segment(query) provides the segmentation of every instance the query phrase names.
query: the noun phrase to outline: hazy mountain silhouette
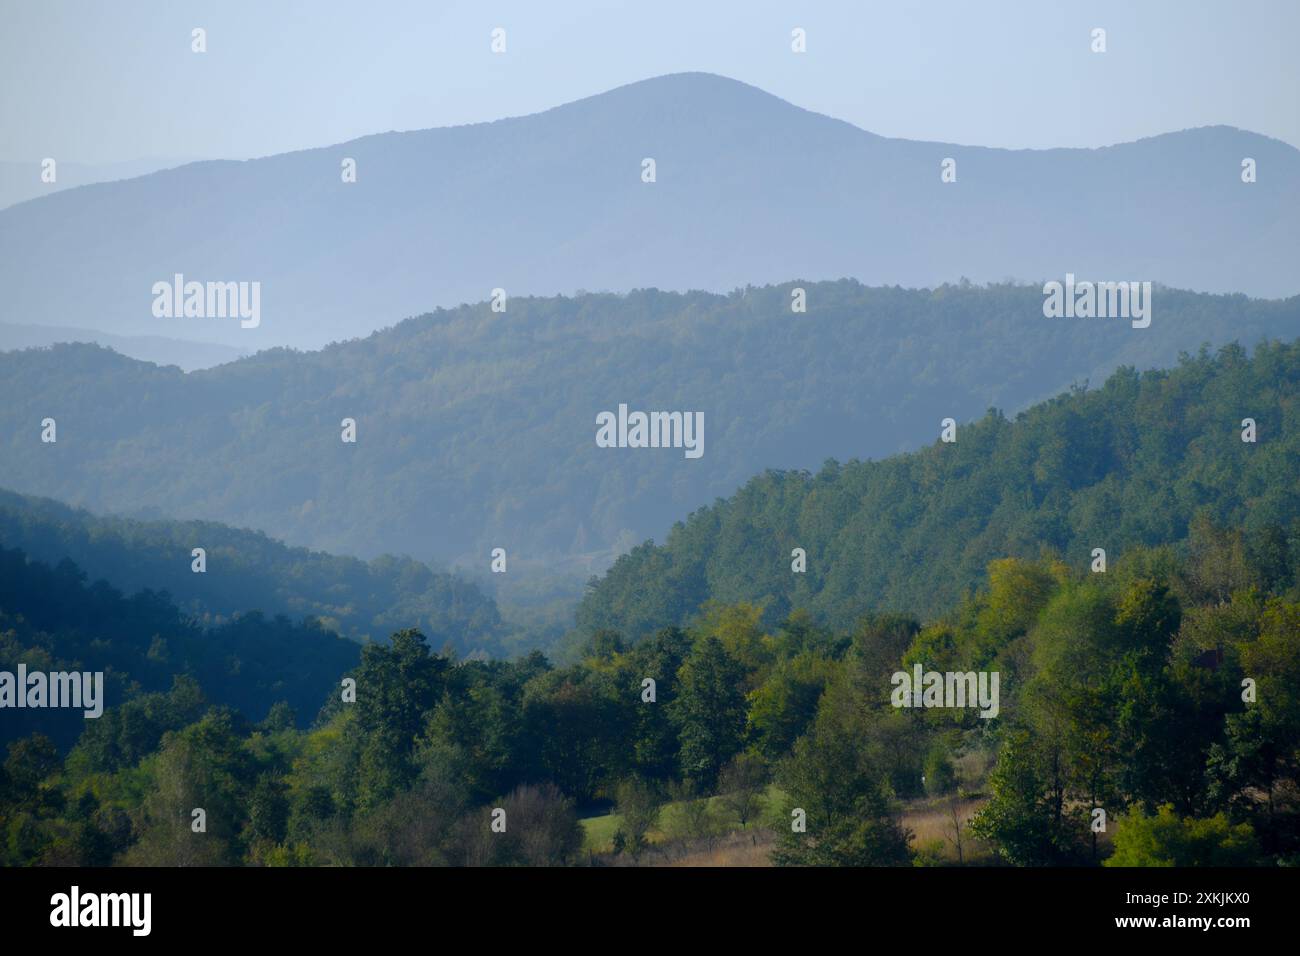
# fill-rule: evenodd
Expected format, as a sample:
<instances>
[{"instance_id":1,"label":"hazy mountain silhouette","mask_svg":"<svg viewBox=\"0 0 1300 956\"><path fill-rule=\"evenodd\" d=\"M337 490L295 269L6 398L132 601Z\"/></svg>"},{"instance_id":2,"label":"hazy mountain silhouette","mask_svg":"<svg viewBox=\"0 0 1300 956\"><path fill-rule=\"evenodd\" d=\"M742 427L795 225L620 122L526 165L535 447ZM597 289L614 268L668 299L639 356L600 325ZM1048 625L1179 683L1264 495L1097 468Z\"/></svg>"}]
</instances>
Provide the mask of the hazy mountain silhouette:
<instances>
[{"instance_id":1,"label":"hazy mountain silhouette","mask_svg":"<svg viewBox=\"0 0 1300 956\"><path fill-rule=\"evenodd\" d=\"M45 347L60 343L94 343L114 350L132 358L161 365L175 365L186 371L205 368L235 360L246 354L243 350L231 346L150 335L122 336L86 329L0 323L0 351Z\"/></svg>"},{"instance_id":2,"label":"hazy mountain silhouette","mask_svg":"<svg viewBox=\"0 0 1300 956\"><path fill-rule=\"evenodd\" d=\"M85 185L127 179L192 162L194 158L142 158L134 160L104 163L87 163L60 161L55 166L55 182L45 182L42 178L43 169L41 161L33 160L24 162L0 161L0 209L17 203Z\"/></svg>"},{"instance_id":3,"label":"hazy mountain silhouette","mask_svg":"<svg viewBox=\"0 0 1300 956\"><path fill-rule=\"evenodd\" d=\"M277 344L311 346L372 331L429 308L483 300L497 286L514 295L648 287L725 291L752 282L851 276L871 284L929 285L964 276L977 280L1080 278L1154 281L1198 290L1272 296L1295 294L1300 247L1300 151L1273 139L1223 126L1188 130L1101 149L1005 150L883 138L723 77L692 72L647 80L533 115L459 127L373 135L339 145L246 161L212 161L58 193L0 211L0 280L6 291L1 321L83 326L118 334L188 337L251 350ZM178 273L190 280L261 282L261 325L243 330L235 319L155 319L151 286ZM357 183L343 184L339 167L345 156L357 160ZM1242 158L1257 160L1258 183L1241 183ZM940 182L940 162L957 160L957 182ZM657 162L657 182L641 182L642 159Z\"/></svg>"}]
</instances>

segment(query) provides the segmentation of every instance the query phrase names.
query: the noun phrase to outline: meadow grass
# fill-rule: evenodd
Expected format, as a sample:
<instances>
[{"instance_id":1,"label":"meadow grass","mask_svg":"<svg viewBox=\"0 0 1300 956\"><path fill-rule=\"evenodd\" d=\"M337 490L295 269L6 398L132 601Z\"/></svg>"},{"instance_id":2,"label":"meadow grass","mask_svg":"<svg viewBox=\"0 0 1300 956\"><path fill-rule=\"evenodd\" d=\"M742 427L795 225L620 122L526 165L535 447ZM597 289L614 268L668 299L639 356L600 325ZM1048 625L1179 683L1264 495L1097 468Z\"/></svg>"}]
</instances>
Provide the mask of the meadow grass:
<instances>
[{"instance_id":1,"label":"meadow grass","mask_svg":"<svg viewBox=\"0 0 1300 956\"><path fill-rule=\"evenodd\" d=\"M615 812L580 818L584 833L583 852L600 854L612 852L614 837L622 822L622 816ZM745 832L772 823L781 818L785 795L776 785L770 785L760 799L759 813L749 823ZM659 824L647 833L647 842L652 845L664 842L675 816L682 811L683 801L665 803L660 809ZM720 819L730 819L723 795L707 797L712 812ZM739 826L731 820L728 826L729 831L739 831Z\"/></svg>"}]
</instances>

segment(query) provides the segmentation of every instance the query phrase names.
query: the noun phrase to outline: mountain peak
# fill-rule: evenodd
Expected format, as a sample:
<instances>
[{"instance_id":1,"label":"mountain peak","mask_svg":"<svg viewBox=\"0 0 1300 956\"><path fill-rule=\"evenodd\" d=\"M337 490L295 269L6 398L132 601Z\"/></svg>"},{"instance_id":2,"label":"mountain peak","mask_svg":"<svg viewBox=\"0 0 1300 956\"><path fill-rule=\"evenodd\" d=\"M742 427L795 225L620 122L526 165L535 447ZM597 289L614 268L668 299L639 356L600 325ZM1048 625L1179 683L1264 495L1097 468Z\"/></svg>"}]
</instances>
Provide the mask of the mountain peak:
<instances>
[{"instance_id":1,"label":"mountain peak","mask_svg":"<svg viewBox=\"0 0 1300 956\"><path fill-rule=\"evenodd\" d=\"M775 118L783 114L793 119L839 125L839 121L800 107L757 87L723 75L705 72L679 72L638 80L531 115L527 119L555 116L581 116L585 122L642 122L657 119L681 122L689 117L699 117L702 121L780 122ZM861 134L865 132L847 124L843 125Z\"/></svg>"},{"instance_id":2,"label":"mountain peak","mask_svg":"<svg viewBox=\"0 0 1300 956\"><path fill-rule=\"evenodd\" d=\"M1137 277L1170 286L1268 296L1293 295L1300 231L1293 213L1300 193L1300 153L1224 127L1100 149L1003 150L884 138L792 104L739 80L703 71L646 78L545 112L478 125L372 136L350 143L236 163L199 163L125 182L82 187L0 210L0 274L10 323L85 327L104 333L190 339L251 351L282 345L311 348L368 333L433 308L482 301L497 287L515 296L645 288L718 292L800 276L809 280L851 277L870 284L930 286L966 276L976 281L1064 276ZM253 324L201 315L161 319L153 314L151 289L178 276L201 283L259 283L260 315ZM1243 185L1238 164L1245 155L1260 161L1259 181ZM1112 230L1114 211L1140 202L1144 213ZM949 157L957 163L957 180L941 182L940 163ZM356 162L356 182L339 178L344 159Z\"/></svg>"}]
</instances>

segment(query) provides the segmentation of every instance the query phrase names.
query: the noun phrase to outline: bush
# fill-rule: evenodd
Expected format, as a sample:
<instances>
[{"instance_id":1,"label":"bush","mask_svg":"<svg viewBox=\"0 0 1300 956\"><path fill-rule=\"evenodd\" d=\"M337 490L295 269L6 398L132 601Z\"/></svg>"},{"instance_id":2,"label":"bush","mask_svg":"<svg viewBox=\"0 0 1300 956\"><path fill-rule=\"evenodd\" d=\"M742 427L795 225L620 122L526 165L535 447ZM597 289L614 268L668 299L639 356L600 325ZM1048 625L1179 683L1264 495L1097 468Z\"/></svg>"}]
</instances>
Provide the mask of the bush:
<instances>
[{"instance_id":1,"label":"bush","mask_svg":"<svg viewBox=\"0 0 1300 956\"><path fill-rule=\"evenodd\" d=\"M1121 818L1114 842L1116 851L1103 865L1114 867L1222 867L1255 865L1258 853L1253 831L1248 824L1233 825L1223 812L1208 818L1179 818L1170 805L1163 805L1153 817L1136 812Z\"/></svg>"}]
</instances>

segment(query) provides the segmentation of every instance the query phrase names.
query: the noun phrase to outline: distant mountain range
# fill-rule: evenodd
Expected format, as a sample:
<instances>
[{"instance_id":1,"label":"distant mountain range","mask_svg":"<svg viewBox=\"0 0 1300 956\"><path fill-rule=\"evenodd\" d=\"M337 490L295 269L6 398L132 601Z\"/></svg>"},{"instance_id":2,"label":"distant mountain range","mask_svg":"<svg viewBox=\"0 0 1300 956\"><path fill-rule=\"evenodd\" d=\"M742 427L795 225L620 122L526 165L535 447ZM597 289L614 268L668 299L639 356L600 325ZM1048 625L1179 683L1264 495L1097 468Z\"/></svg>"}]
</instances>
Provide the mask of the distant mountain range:
<instances>
[{"instance_id":1,"label":"distant mountain range","mask_svg":"<svg viewBox=\"0 0 1300 956\"><path fill-rule=\"evenodd\" d=\"M149 335L135 336L121 336L85 329L0 323L0 351L50 346L54 344L80 342L97 344L133 358L161 365L175 365L186 371L210 367L240 358L246 354L243 350L228 346Z\"/></svg>"},{"instance_id":2,"label":"distant mountain range","mask_svg":"<svg viewBox=\"0 0 1300 956\"><path fill-rule=\"evenodd\" d=\"M88 163L55 159L53 183L44 180L43 156L42 160L16 161L0 161L0 209L31 199L38 198L60 191L86 185L138 177L163 169L176 167L194 160L190 158L149 158L107 163Z\"/></svg>"},{"instance_id":3,"label":"distant mountain range","mask_svg":"<svg viewBox=\"0 0 1300 956\"><path fill-rule=\"evenodd\" d=\"M1300 293L1300 151L1279 141L1228 127L1192 129L1100 149L1008 150L883 138L720 76L692 72L647 80L530 116L451 128L378 134L338 145L252 160L199 162L123 181L67 190L0 210L0 321L217 342L249 351L277 345L308 347L359 336L438 306L481 301L499 287L510 297L651 287L719 291L796 276L811 280L853 277L869 284L928 286L965 277L978 281L1061 279L1139 280L1204 291L1279 297ZM260 307L256 328L230 318L159 318L154 315L154 285L179 275L186 281L259 283ZM956 160L956 182L941 182L941 162ZM1255 160L1258 181L1242 183L1242 161ZM342 163L356 162L356 183L344 183ZM655 160L655 183L642 181L646 158Z\"/></svg>"},{"instance_id":4,"label":"distant mountain range","mask_svg":"<svg viewBox=\"0 0 1300 956\"><path fill-rule=\"evenodd\" d=\"M948 416L964 424L994 406L1012 414L1075 383L1099 382L1119 366L1165 367L1201 345L1293 338L1300 326L1300 297L1274 301L1153 289L1151 326L1137 330L1125 319L1045 318L1040 287L952 285L921 291L801 281L719 295L654 292L515 299L503 315L484 303L424 315L369 337L308 353L274 350L189 375L82 344L0 354L0 486L139 518L200 519L259 529L289 543L367 558L390 553L461 564L501 588L536 570L582 580L625 551L768 469L818 468L827 459L876 458L930 444ZM609 448L597 444L597 415L632 410L702 413L702 456L690 458L682 448ZM508 573L489 573L491 551L507 553ZM809 311L791 313L794 289L804 289ZM57 442L40 441L46 418L56 420ZM345 418L356 422L356 443L342 442Z\"/></svg>"}]
</instances>

